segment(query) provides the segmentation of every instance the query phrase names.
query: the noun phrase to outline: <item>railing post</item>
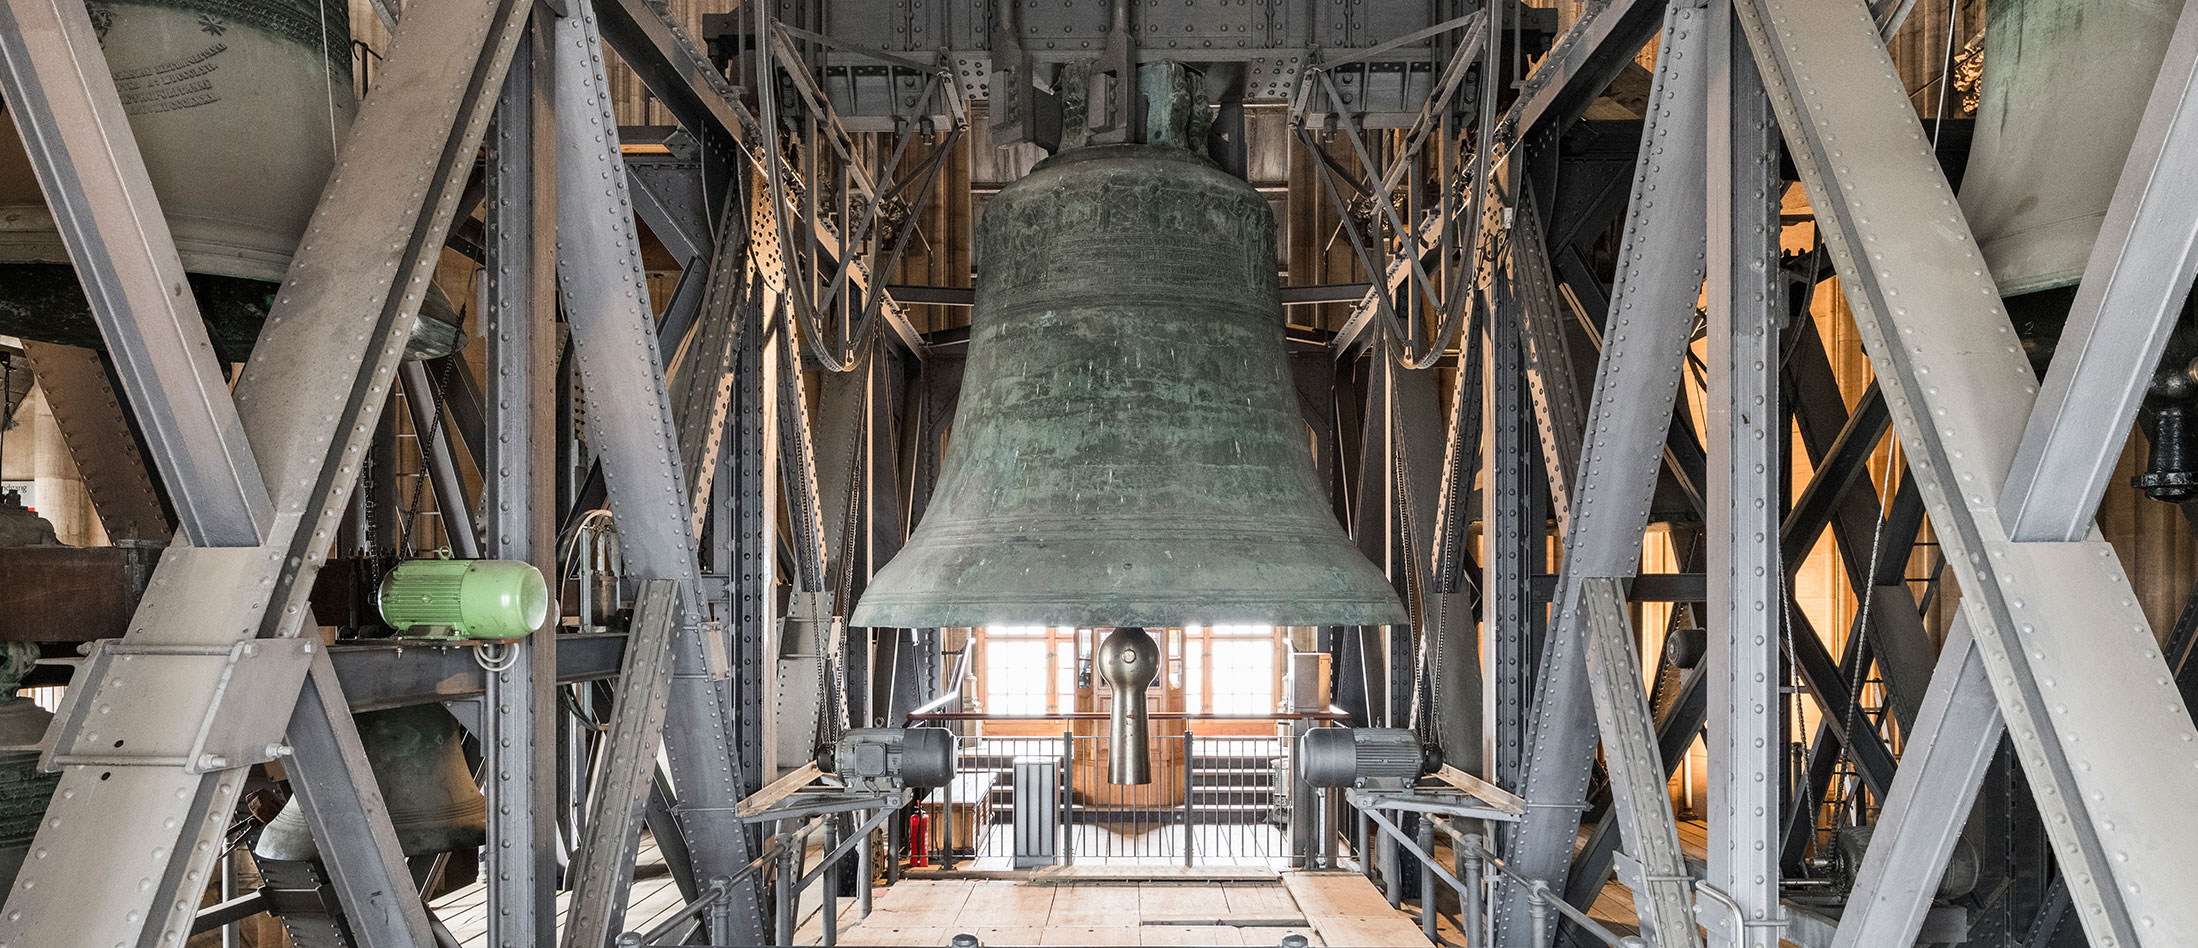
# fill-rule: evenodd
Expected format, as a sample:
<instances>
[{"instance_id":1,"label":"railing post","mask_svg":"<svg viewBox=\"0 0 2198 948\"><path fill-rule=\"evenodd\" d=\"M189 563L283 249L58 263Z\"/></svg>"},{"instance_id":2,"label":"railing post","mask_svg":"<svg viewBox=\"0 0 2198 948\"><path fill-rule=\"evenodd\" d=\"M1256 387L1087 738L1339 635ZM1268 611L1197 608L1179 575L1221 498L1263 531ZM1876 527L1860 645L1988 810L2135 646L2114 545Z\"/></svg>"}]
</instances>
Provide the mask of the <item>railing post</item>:
<instances>
[{"instance_id":1,"label":"railing post","mask_svg":"<svg viewBox=\"0 0 2198 948\"><path fill-rule=\"evenodd\" d=\"M1465 948L1482 948L1484 927L1483 910L1483 866L1479 835L1468 835L1458 841L1457 858L1460 864L1460 878L1465 882L1465 890L1461 894L1460 920L1465 939Z\"/></svg>"},{"instance_id":2,"label":"railing post","mask_svg":"<svg viewBox=\"0 0 2198 948\"><path fill-rule=\"evenodd\" d=\"M886 880L889 885L899 884L901 876L900 847L906 836L906 823L907 815L897 811L892 817L885 821L886 844L885 857ZM911 800L910 806L920 810L922 804Z\"/></svg>"},{"instance_id":3,"label":"railing post","mask_svg":"<svg viewBox=\"0 0 2198 948\"><path fill-rule=\"evenodd\" d=\"M1060 848L1062 864L1070 866L1074 865L1074 786L1074 766L1075 758L1073 729L1065 729L1062 733L1063 740L1061 794L1061 837Z\"/></svg>"},{"instance_id":4,"label":"railing post","mask_svg":"<svg viewBox=\"0 0 2198 948\"><path fill-rule=\"evenodd\" d=\"M1375 873L1375 860L1369 850L1369 820L1353 806L1351 813L1354 830L1354 854L1360 865L1362 874L1371 879Z\"/></svg>"},{"instance_id":5,"label":"railing post","mask_svg":"<svg viewBox=\"0 0 2198 948\"><path fill-rule=\"evenodd\" d=\"M1183 832L1183 863L1186 870L1194 865L1193 843L1194 825L1193 810L1195 787L1194 773L1195 769L1194 733L1186 727L1183 735L1184 745L1184 767Z\"/></svg>"},{"instance_id":6,"label":"railing post","mask_svg":"<svg viewBox=\"0 0 2198 948\"><path fill-rule=\"evenodd\" d=\"M875 830L865 833L863 841L857 848L857 868L858 886L856 895L858 911L858 919L866 919L872 910L872 879L873 871L871 846L876 834ZM857 811L866 815L862 818L865 825L868 821L867 811ZM889 818L885 822L892 823L893 819Z\"/></svg>"},{"instance_id":7,"label":"railing post","mask_svg":"<svg viewBox=\"0 0 2198 948\"><path fill-rule=\"evenodd\" d=\"M1550 897L1545 888L1538 886L1528 886L1528 897L1531 915L1531 934L1532 948L1551 948L1550 928L1554 910L1548 901Z\"/></svg>"},{"instance_id":8,"label":"railing post","mask_svg":"<svg viewBox=\"0 0 2198 948\"><path fill-rule=\"evenodd\" d=\"M800 875L798 866L800 855L798 828L792 832L785 829L786 822L782 820L780 826L781 849L777 874L776 923L777 945L793 945L795 916Z\"/></svg>"},{"instance_id":9,"label":"railing post","mask_svg":"<svg viewBox=\"0 0 2198 948\"><path fill-rule=\"evenodd\" d=\"M1436 874L1423 867L1420 873L1420 896L1423 933L1431 943L1438 943L1437 921ZM1420 850L1432 859L1435 847L1433 820L1423 816L1418 827L1417 839Z\"/></svg>"},{"instance_id":10,"label":"railing post","mask_svg":"<svg viewBox=\"0 0 2198 948\"><path fill-rule=\"evenodd\" d=\"M732 890L734 884L730 877L719 876L712 879L709 890L697 896L711 900L705 913L704 937L713 939L730 938L733 930L733 907Z\"/></svg>"},{"instance_id":11,"label":"railing post","mask_svg":"<svg viewBox=\"0 0 2198 948\"><path fill-rule=\"evenodd\" d=\"M837 942L837 860L832 860L821 867L822 871L819 879L822 946L835 946ZM823 851L828 854L835 852L839 844L841 815L833 814L825 817Z\"/></svg>"},{"instance_id":12,"label":"railing post","mask_svg":"<svg viewBox=\"0 0 2198 948\"><path fill-rule=\"evenodd\" d=\"M1386 833L1380 833L1375 838L1383 886L1383 890L1392 909L1401 909L1404 893L1404 876L1398 842L1394 837ZM1397 817L1400 822L1409 815L1400 812Z\"/></svg>"},{"instance_id":13,"label":"railing post","mask_svg":"<svg viewBox=\"0 0 2198 948\"><path fill-rule=\"evenodd\" d=\"M959 776L959 754L957 750L955 766L950 769L949 780L941 789L942 803L936 841L926 840L939 855L938 865L945 869L952 869L954 852L952 844L954 837L954 788Z\"/></svg>"}]
</instances>

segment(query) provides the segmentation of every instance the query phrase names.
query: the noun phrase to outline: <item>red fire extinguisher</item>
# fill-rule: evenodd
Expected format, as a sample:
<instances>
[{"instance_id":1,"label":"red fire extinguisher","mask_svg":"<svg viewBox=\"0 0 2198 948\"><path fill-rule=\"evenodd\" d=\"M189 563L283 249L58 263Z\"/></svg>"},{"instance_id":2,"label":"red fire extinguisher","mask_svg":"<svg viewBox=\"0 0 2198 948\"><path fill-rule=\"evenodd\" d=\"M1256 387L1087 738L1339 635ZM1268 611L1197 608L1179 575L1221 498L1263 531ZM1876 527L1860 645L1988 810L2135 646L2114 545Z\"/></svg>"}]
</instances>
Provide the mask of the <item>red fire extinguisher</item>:
<instances>
[{"instance_id":1,"label":"red fire extinguisher","mask_svg":"<svg viewBox=\"0 0 2198 948\"><path fill-rule=\"evenodd\" d=\"M908 865L913 868L930 866L928 857L930 818L927 812L920 806L913 810L908 818L907 837L909 844L910 857Z\"/></svg>"}]
</instances>

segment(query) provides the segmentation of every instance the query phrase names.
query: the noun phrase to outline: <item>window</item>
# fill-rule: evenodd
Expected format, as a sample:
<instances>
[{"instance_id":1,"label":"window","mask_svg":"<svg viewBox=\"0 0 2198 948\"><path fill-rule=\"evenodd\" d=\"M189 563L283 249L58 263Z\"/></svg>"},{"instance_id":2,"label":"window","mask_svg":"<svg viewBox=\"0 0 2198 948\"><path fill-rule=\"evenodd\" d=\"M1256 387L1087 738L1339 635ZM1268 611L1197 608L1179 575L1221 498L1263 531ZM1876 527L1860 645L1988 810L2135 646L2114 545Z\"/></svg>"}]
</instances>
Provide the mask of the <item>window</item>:
<instances>
[{"instance_id":1,"label":"window","mask_svg":"<svg viewBox=\"0 0 2198 948\"><path fill-rule=\"evenodd\" d=\"M1265 716L1278 710L1284 640L1280 629L1267 626L1214 626L1152 631L1162 644L1166 670L1160 689L1181 689L1183 710L1190 714ZM1017 716L1065 714L1077 711L1077 692L1094 686L1085 665L1104 630L1038 627L992 627L975 630L974 642L981 708L989 714Z\"/></svg>"}]
</instances>

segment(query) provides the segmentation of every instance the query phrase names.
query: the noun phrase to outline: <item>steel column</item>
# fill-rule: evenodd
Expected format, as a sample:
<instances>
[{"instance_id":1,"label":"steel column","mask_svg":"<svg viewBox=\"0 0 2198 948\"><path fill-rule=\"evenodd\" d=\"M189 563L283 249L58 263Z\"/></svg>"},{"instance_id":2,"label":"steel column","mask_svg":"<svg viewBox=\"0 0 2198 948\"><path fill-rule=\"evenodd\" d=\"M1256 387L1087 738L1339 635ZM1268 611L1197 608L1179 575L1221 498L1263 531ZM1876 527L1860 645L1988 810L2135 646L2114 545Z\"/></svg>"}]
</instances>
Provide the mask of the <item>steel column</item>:
<instances>
[{"instance_id":1,"label":"steel column","mask_svg":"<svg viewBox=\"0 0 2198 948\"><path fill-rule=\"evenodd\" d=\"M312 671L296 705L286 735L294 753L287 770L293 792L306 817L330 882L341 899L343 919L364 948L426 948L434 943L424 902L420 899L398 843L383 796L371 770L337 676L324 648L313 655Z\"/></svg>"},{"instance_id":2,"label":"steel column","mask_svg":"<svg viewBox=\"0 0 2198 948\"><path fill-rule=\"evenodd\" d=\"M1783 574L1778 544L1780 462L1785 413L1779 409L1779 324L1785 315L1784 278L1778 267L1780 187L1776 123L1749 50L1733 23L1729 2L1715 0L1706 12L1710 71L1708 139L1707 445L1708 655L1709 716L1720 724L1710 732L1709 882L1741 906L1743 931L1733 931L1724 912L1704 913L1711 944L1720 948L1779 948L1779 774L1785 743L1780 727L1780 648Z\"/></svg>"},{"instance_id":3,"label":"steel column","mask_svg":"<svg viewBox=\"0 0 2198 948\"><path fill-rule=\"evenodd\" d=\"M453 454L453 444L448 425L443 424L441 402L422 362L409 360L400 365L400 380L424 474L432 485L445 542L456 558L469 559L479 557L479 542L474 528L471 505L466 498Z\"/></svg>"},{"instance_id":4,"label":"steel column","mask_svg":"<svg viewBox=\"0 0 2198 948\"><path fill-rule=\"evenodd\" d=\"M1668 795L1668 773L1662 761L1654 724L1639 684L1642 674L1621 580L1614 578L1587 578L1580 581L1577 607L1587 628L1586 659L1597 721L1606 751L1604 758L1612 789L1612 803L1626 848L1642 873L1633 891L1638 918L1652 945L1669 948L1702 944L1691 901L1692 888Z\"/></svg>"},{"instance_id":5,"label":"steel column","mask_svg":"<svg viewBox=\"0 0 2198 948\"><path fill-rule=\"evenodd\" d=\"M557 425L552 380L556 372L554 119L547 80L552 49L546 14L537 13L522 55L515 56L497 107L486 173L485 444L481 456L485 556L530 561L561 589L553 495ZM558 857L556 823L557 610L548 626L511 645L507 667L487 677L488 733L482 743L490 816L485 860L488 944L494 948L535 948L554 939Z\"/></svg>"},{"instance_id":6,"label":"steel column","mask_svg":"<svg viewBox=\"0 0 2198 948\"><path fill-rule=\"evenodd\" d=\"M1834 948L1915 944L1954 846L2000 745L2004 724L1965 611L1954 621L1913 730L1909 732L1900 771L1878 815L1874 833L1834 939Z\"/></svg>"},{"instance_id":7,"label":"steel column","mask_svg":"<svg viewBox=\"0 0 2198 948\"><path fill-rule=\"evenodd\" d=\"M111 386L100 352L89 349L23 340L23 348L39 387L44 391L50 410L108 536L115 540L166 541L172 534L161 498L153 481L154 473L142 457L136 435L128 423L124 407Z\"/></svg>"},{"instance_id":8,"label":"steel column","mask_svg":"<svg viewBox=\"0 0 2198 948\"><path fill-rule=\"evenodd\" d=\"M1533 575L1541 570L1533 555L1541 546L1533 540L1547 530L1539 517L1529 517L1535 505L1535 439L1527 430L1531 410L1526 393L1520 325L1521 309L1501 285L1489 287L1491 313L1486 332L1489 355L1485 365L1483 433L1489 460L1481 494L1481 514L1486 546L1482 561L1482 641L1488 656L1482 715L1489 724L1484 738L1482 775L1505 788L1520 785L1525 714L1531 692L1529 680Z\"/></svg>"},{"instance_id":9,"label":"steel column","mask_svg":"<svg viewBox=\"0 0 2198 948\"><path fill-rule=\"evenodd\" d=\"M2079 542L2017 544L1997 516L1997 503L2035 395L2033 377L1968 228L1864 5L1813 0L1743 0L1742 19L1900 434L1939 539L1960 583L1978 648L2087 932L2099 948L2172 944L2198 929L2198 904L2182 895L2198 885L2198 821L2158 801L2198 795L2198 735L2113 550L2094 532Z\"/></svg>"},{"instance_id":10,"label":"steel column","mask_svg":"<svg viewBox=\"0 0 2198 948\"><path fill-rule=\"evenodd\" d=\"M572 901L561 944L568 948L596 948L607 943L622 930L639 837L651 791L657 745L665 735L667 696L673 677L673 639L679 626L691 623L681 618L681 595L674 580L652 579L645 583L634 605L631 634L611 714L611 726L597 750L598 760L584 831L573 864Z\"/></svg>"}]
</instances>

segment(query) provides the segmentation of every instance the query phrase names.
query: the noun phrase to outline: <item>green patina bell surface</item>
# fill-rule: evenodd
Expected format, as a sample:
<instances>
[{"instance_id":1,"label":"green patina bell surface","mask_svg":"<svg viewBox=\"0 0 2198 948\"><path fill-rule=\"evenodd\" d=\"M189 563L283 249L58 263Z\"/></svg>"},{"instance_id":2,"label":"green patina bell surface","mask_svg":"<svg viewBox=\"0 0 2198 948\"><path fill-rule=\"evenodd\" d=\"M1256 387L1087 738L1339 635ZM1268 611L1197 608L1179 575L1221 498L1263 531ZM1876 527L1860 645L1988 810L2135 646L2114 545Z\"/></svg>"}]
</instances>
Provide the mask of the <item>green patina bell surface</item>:
<instances>
[{"instance_id":1,"label":"green patina bell surface","mask_svg":"<svg viewBox=\"0 0 2198 948\"><path fill-rule=\"evenodd\" d=\"M19 683L33 669L39 650L27 642L0 643L0 884L11 884L27 855L61 774L39 770L39 745L51 721L52 715L16 693Z\"/></svg>"},{"instance_id":2,"label":"green patina bell surface","mask_svg":"<svg viewBox=\"0 0 2198 948\"><path fill-rule=\"evenodd\" d=\"M1271 210L1256 190L1181 147L1127 144L1083 147L1053 157L991 200L977 235L979 270L968 363L937 493L909 543L871 582L849 622L855 626L928 627L1015 624L1097 627L1203 624L1368 625L1404 622L1407 615L1390 583L1350 542L1324 501L1287 363Z\"/></svg>"},{"instance_id":3,"label":"green patina bell surface","mask_svg":"<svg viewBox=\"0 0 2198 948\"><path fill-rule=\"evenodd\" d=\"M421 704L354 715L361 745L388 812L401 852L408 857L478 847L486 840L487 803L467 766L462 745L464 734L458 721L439 704ZM253 852L262 860L307 861L318 858L318 850L299 801L293 798L263 830Z\"/></svg>"}]
</instances>

